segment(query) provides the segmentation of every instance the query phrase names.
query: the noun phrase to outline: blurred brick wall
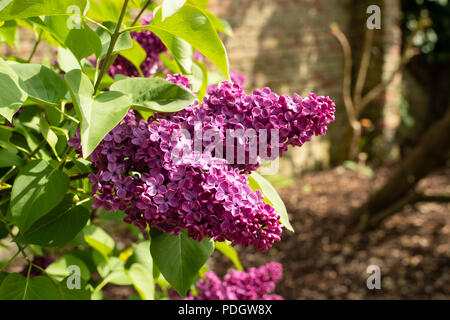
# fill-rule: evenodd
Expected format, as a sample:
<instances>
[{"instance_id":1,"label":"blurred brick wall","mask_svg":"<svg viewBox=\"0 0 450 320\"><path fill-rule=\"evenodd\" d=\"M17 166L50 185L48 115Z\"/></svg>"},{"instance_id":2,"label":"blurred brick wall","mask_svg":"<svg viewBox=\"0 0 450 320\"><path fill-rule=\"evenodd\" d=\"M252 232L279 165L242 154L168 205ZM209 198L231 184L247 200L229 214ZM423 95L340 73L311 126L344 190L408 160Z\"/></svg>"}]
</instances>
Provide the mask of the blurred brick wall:
<instances>
[{"instance_id":1,"label":"blurred brick wall","mask_svg":"<svg viewBox=\"0 0 450 320\"><path fill-rule=\"evenodd\" d=\"M329 166L330 156L334 154L339 143L346 120L344 107L342 103L342 80L343 60L341 48L329 31L330 24L335 21L348 36L354 49L354 64L358 65L367 19L366 8L373 3L382 7L382 30L376 32L373 60L368 76L369 86L388 76L398 63L401 37L399 28L400 8L399 0L214 0L210 0L209 9L229 22L234 32L233 37L223 37L229 56L231 69L245 74L248 79L247 86L248 90L268 86L278 93L291 95L295 92L305 96L310 92L330 96L337 105L336 121L330 126L329 134L324 138L315 138L314 143L310 143L290 153L288 159L292 165L284 166L288 174L297 173L305 169L319 168ZM398 117L398 90L402 79L397 79L396 83L391 86L386 94L375 103L368 113L371 118L378 118L384 126L384 120L390 120L391 127L395 127ZM35 37L31 31L22 29L20 47L14 50L0 45L0 53L7 55L14 54L26 59L34 43ZM50 61L54 60L54 51L41 42L32 62L40 62L44 59ZM393 130L380 129L383 133L378 144L385 147L392 134Z\"/></svg>"},{"instance_id":2,"label":"blurred brick wall","mask_svg":"<svg viewBox=\"0 0 450 320\"><path fill-rule=\"evenodd\" d=\"M342 81L343 59L341 48L329 31L330 24L335 21L349 38L354 49L355 64L357 65L365 33L367 16L366 10L369 5L376 4L382 8L382 30L377 31L375 41L376 47L373 53L373 64L368 76L368 85L375 83L388 75L398 61L400 47L399 20L400 7L398 0L256 0L210 0L209 8L220 17L227 19L234 31L234 36L223 38L229 54L231 69L245 74L248 78L247 89L251 89L268 86L280 94L291 94L295 92L305 95L310 92L330 96L337 104L337 120L330 128L329 135L324 139L320 138L289 154L293 165L284 168L290 173L297 173L301 170L327 166L330 160L329 156L339 144L339 140L345 123L345 112L342 102ZM378 102L382 118L384 101ZM394 100L394 94L391 89L390 97ZM391 110L389 114L396 113Z\"/></svg>"}]
</instances>

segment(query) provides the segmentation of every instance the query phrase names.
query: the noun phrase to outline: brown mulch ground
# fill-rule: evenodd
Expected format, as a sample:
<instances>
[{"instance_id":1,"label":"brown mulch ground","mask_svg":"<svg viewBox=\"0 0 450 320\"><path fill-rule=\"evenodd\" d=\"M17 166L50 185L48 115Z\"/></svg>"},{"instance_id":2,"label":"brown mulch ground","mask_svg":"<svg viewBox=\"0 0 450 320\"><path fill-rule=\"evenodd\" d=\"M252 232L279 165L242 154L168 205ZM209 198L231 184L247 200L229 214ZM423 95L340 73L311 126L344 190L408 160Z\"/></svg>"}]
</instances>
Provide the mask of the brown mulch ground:
<instances>
[{"instance_id":1,"label":"brown mulch ground","mask_svg":"<svg viewBox=\"0 0 450 320\"><path fill-rule=\"evenodd\" d=\"M286 299L450 299L450 204L422 203L412 206L408 206L386 221L376 231L361 233L348 233L346 219L350 208L360 205L367 197L369 191L377 187L385 180L392 168L384 167L376 170L373 179L360 173L340 168L326 171L307 173L294 185L279 191L285 201L295 233L285 231L281 241L268 252L260 253L251 248L238 248L242 264L247 268L259 266L271 261L281 262L284 269L283 279L278 283L276 292ZM439 171L423 180L419 186L421 190L437 194L450 193L450 169ZM367 290L366 283L367 277L366 268L373 264L380 266L382 275L382 290ZM221 276L233 268L230 261L219 252L215 252L210 260L210 268ZM103 294L110 299L125 299L136 293L131 287L108 285ZM116 242L122 250L128 247L135 239L124 226L122 231L117 230L117 224L114 224ZM23 262L17 261L17 265L11 266L9 272L17 272L23 269Z\"/></svg>"},{"instance_id":2,"label":"brown mulch ground","mask_svg":"<svg viewBox=\"0 0 450 320\"><path fill-rule=\"evenodd\" d=\"M414 206L408 206L386 221L375 231L356 234L348 232L346 225L346 218L351 207L357 206L365 200L370 190L377 187L386 177L390 169L386 168L377 169L373 178L341 168L321 172L307 173L296 185L279 191L285 201L295 233L285 231L281 242L273 247L268 253L260 253L250 248L239 248L240 256L244 267L258 266L271 261L277 261L283 264L284 275L277 287L277 293L288 299L450 299L450 204L421 203ZM439 193L450 192L450 170L442 170L423 180L418 187L423 190ZM366 268L373 264L380 266L382 275L382 290L367 290L366 283L367 277ZM220 253L216 252L211 264L212 269L221 274L229 270L233 266Z\"/></svg>"}]
</instances>

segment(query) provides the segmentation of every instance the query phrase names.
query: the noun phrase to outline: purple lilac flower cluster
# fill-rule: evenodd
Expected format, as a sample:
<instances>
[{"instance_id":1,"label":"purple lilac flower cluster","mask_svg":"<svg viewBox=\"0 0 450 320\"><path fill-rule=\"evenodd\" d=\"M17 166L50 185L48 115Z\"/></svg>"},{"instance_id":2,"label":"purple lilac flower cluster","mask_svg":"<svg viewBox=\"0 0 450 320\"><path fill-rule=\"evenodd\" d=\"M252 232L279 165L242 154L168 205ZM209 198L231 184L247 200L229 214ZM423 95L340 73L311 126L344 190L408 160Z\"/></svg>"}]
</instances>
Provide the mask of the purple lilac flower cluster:
<instances>
[{"instance_id":1,"label":"purple lilac flower cluster","mask_svg":"<svg viewBox=\"0 0 450 320\"><path fill-rule=\"evenodd\" d=\"M249 173L259 167L262 159L267 160L272 160L286 152L289 146L302 146L305 142L310 141L313 135L322 135L326 133L328 124L334 120L335 105L329 97L324 97L311 94L305 98L295 94L292 98L285 95L279 96L267 88L260 90L254 90L251 95L247 95L240 84L225 81L219 84L216 88L209 91L204 100L198 107L194 105L172 115L160 115L179 124L193 136L201 136L201 143L205 149L211 144L218 142L212 139L203 139L205 132L216 132L216 139L222 142L222 158L226 153L227 145L233 145L235 156L229 164L245 173ZM227 130L231 130L237 134L232 144L226 139ZM257 146L257 157L250 157L250 145ZM242 148L245 152L245 159L237 159L237 151ZM253 129L255 141L245 136L249 131ZM202 124L202 135L195 135L195 130L198 130L198 124ZM273 129L278 135L278 141L271 139ZM265 129L265 136L260 135L261 129Z\"/></svg>"},{"instance_id":2,"label":"purple lilac flower cluster","mask_svg":"<svg viewBox=\"0 0 450 320\"><path fill-rule=\"evenodd\" d=\"M47 255L42 255L44 256L35 257L33 258L32 263L34 264L31 268L30 273L30 278L41 275L44 273L41 270L34 266L35 265L39 266L43 269L45 269L54 261L51 257ZM20 274L26 277L28 273L29 265L28 263L22 270Z\"/></svg>"},{"instance_id":3,"label":"purple lilac flower cluster","mask_svg":"<svg viewBox=\"0 0 450 320\"><path fill-rule=\"evenodd\" d=\"M103 140L90 157L97 172L90 175L89 179L93 186L92 192L95 199L92 204L93 208L102 207L108 210L124 210L127 214L125 221L143 229L148 225L173 234L178 234L186 228L189 236L199 241L205 237L212 238L218 241L228 240L244 246L252 245L262 251L269 249L275 241L279 241L282 231L282 227L279 222L280 217L272 207L264 202L262 193L258 191L254 192L248 185L248 178L237 171L229 168L224 159L212 159L206 155L184 152L193 143L185 135L178 124L162 119L137 120L134 114L132 110ZM71 138L70 145L78 147L79 137Z\"/></svg>"},{"instance_id":4,"label":"purple lilac flower cluster","mask_svg":"<svg viewBox=\"0 0 450 320\"><path fill-rule=\"evenodd\" d=\"M141 46L147 54L145 59L140 66L142 72L144 77L149 77L156 73L162 66L162 62L159 57L159 54L166 51L167 49L161 40L152 32L147 30L145 30L138 32L133 32L131 35L132 39L136 40ZM115 61L108 71L108 74L113 77L117 74L121 74L130 77L140 77L139 73L136 67L132 63L122 56L118 55ZM152 19L152 15L142 19L141 24L144 25L148 25Z\"/></svg>"},{"instance_id":5,"label":"purple lilac flower cluster","mask_svg":"<svg viewBox=\"0 0 450 320\"><path fill-rule=\"evenodd\" d=\"M246 272L234 270L232 273L225 276L223 282L214 272L209 272L205 273L205 277L198 281L196 287L198 291L197 295L189 293L185 300L283 300L281 296L269 293L274 291L276 283L282 278L282 265L274 262L258 268L251 268Z\"/></svg>"}]
</instances>

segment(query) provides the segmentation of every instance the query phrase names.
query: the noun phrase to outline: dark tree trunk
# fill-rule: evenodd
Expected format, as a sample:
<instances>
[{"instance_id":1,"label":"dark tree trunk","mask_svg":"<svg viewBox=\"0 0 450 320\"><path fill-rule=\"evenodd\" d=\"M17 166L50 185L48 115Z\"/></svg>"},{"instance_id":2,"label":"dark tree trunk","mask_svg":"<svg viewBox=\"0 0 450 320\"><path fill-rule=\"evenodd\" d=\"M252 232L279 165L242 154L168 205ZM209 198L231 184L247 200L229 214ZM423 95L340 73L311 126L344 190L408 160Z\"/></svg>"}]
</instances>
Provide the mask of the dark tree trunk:
<instances>
[{"instance_id":1,"label":"dark tree trunk","mask_svg":"<svg viewBox=\"0 0 450 320\"><path fill-rule=\"evenodd\" d=\"M350 217L352 224L358 224L360 228L374 227L390 214L386 212L392 214L396 212L388 208L400 208L401 203L406 204L408 197L411 197L410 192L420 180L436 169L442 166L448 157L448 153L450 149L450 108L448 108L443 118L434 125L424 134L419 143L407 158L403 161L401 165L391 176L381 189L374 193L364 205L352 212Z\"/></svg>"}]
</instances>

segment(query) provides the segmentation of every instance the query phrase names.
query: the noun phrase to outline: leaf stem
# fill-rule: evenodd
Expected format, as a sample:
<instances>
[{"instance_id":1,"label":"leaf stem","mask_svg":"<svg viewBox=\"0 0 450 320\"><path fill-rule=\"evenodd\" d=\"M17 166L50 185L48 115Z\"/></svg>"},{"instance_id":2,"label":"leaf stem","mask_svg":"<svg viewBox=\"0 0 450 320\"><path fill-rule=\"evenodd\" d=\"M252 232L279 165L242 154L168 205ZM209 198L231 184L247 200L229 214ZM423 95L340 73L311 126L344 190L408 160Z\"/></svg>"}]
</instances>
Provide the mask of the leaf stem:
<instances>
[{"instance_id":1,"label":"leaf stem","mask_svg":"<svg viewBox=\"0 0 450 320\"><path fill-rule=\"evenodd\" d=\"M90 173L82 173L84 174L74 175L76 176L71 176L70 179L72 181L74 181L86 178L88 177Z\"/></svg>"},{"instance_id":2,"label":"leaf stem","mask_svg":"<svg viewBox=\"0 0 450 320\"><path fill-rule=\"evenodd\" d=\"M82 17L80 14L80 18L88 22L93 24L109 33L111 35L113 34L108 28L94 20L88 17L83 15Z\"/></svg>"},{"instance_id":3,"label":"leaf stem","mask_svg":"<svg viewBox=\"0 0 450 320\"><path fill-rule=\"evenodd\" d=\"M94 95L95 95L100 85L102 79L107 70L110 58L113 52L113 50L118 39L120 35L120 30L126 11L126 10L129 0L125 0L122 9L121 13L114 32L111 36L111 39L109 47L101 68L99 76L95 84L94 89Z\"/></svg>"}]
</instances>

